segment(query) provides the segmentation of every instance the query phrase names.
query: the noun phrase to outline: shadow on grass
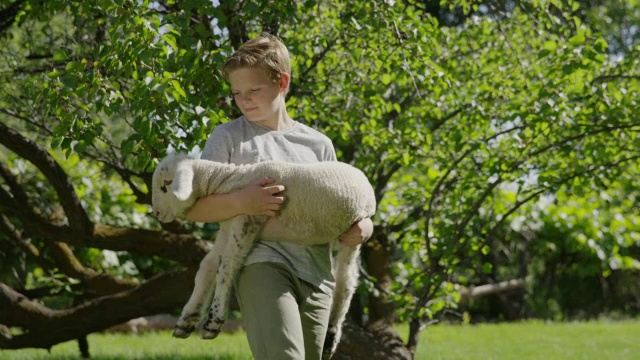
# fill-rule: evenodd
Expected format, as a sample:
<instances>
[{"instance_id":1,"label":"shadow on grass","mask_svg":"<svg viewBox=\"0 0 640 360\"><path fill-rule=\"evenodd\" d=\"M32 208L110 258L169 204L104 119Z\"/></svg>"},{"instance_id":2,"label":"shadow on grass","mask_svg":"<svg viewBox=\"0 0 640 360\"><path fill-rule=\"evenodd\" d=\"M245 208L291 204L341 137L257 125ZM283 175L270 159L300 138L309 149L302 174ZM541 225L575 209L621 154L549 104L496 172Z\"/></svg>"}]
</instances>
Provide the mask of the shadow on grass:
<instances>
[{"instance_id":1,"label":"shadow on grass","mask_svg":"<svg viewBox=\"0 0 640 360\"><path fill-rule=\"evenodd\" d=\"M248 360L253 358L236 354L216 353L213 351L209 354L178 354L146 355L136 356L118 355L114 356L104 355L91 355L90 360L173 360L177 359L184 360L201 360L205 359L216 360ZM20 354L19 351L15 353L10 350L0 350L0 359L17 360L80 360L84 359L80 355L72 356L68 354L50 354L45 351L38 354Z\"/></svg>"},{"instance_id":2,"label":"shadow on grass","mask_svg":"<svg viewBox=\"0 0 640 360\"><path fill-rule=\"evenodd\" d=\"M235 360L246 359L241 357L232 355L221 355L211 354L211 356L202 357L204 355L189 355L185 356L177 354L173 355L167 355L148 357L148 356L136 358L115 356L93 356L89 359L94 360L150 360L174 360L178 359L183 360L201 360L205 359L226 360ZM46 359L65 360L69 360L69 357L61 357L57 358L48 358ZM83 359L78 357L77 359Z\"/></svg>"}]
</instances>

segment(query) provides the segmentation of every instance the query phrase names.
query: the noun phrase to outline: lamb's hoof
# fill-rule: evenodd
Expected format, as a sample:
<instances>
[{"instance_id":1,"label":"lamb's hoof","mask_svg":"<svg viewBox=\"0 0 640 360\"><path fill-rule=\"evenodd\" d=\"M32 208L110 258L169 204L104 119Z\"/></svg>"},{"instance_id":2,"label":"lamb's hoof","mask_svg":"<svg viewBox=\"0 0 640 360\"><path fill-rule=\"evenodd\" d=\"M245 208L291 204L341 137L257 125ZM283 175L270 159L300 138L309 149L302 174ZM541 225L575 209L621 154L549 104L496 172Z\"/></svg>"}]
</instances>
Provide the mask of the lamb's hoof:
<instances>
[{"instance_id":1,"label":"lamb's hoof","mask_svg":"<svg viewBox=\"0 0 640 360\"><path fill-rule=\"evenodd\" d=\"M179 338L184 339L188 338L193 331L194 329L188 330L190 329L180 327L176 327L172 335L175 338Z\"/></svg>"},{"instance_id":2,"label":"lamb's hoof","mask_svg":"<svg viewBox=\"0 0 640 360\"><path fill-rule=\"evenodd\" d=\"M323 348L322 359L325 360L331 359L335 352L336 352L339 339L337 338L337 334L335 329L329 328L329 329L326 335L324 344Z\"/></svg>"},{"instance_id":3,"label":"lamb's hoof","mask_svg":"<svg viewBox=\"0 0 640 360\"><path fill-rule=\"evenodd\" d=\"M207 340L214 339L220 334L220 330L212 330L202 329L201 333L201 337L203 340Z\"/></svg>"},{"instance_id":4,"label":"lamb's hoof","mask_svg":"<svg viewBox=\"0 0 640 360\"><path fill-rule=\"evenodd\" d=\"M333 356L334 353L329 350L327 350L323 349L322 358L322 360L330 360Z\"/></svg>"}]
</instances>

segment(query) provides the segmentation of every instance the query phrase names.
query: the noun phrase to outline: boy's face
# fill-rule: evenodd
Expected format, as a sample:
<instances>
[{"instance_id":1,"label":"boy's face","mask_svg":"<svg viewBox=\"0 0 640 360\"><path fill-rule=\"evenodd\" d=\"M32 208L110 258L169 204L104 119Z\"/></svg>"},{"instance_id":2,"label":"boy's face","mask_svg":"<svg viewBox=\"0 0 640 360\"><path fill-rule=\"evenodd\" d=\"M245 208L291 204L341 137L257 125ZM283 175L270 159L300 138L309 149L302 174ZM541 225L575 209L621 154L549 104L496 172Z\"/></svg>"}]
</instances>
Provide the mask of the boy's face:
<instances>
[{"instance_id":1,"label":"boy's face","mask_svg":"<svg viewBox=\"0 0 640 360\"><path fill-rule=\"evenodd\" d=\"M229 79L231 86L231 92L234 98L236 104L247 119L251 121L258 122L273 121L279 111L284 109L284 103L283 98L279 95L287 88L282 86L283 80L278 84L272 81L267 70L260 68L240 68L229 73Z\"/></svg>"}]
</instances>

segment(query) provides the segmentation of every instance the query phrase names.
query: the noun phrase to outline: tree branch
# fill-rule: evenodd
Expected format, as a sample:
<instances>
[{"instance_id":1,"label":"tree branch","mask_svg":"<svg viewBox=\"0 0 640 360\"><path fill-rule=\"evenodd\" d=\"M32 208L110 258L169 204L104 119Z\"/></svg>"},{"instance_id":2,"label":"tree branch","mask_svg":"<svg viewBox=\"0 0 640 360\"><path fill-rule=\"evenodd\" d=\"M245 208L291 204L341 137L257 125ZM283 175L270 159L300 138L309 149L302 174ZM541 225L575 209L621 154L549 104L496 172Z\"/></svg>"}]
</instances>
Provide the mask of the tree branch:
<instances>
[{"instance_id":1,"label":"tree branch","mask_svg":"<svg viewBox=\"0 0 640 360\"><path fill-rule=\"evenodd\" d=\"M40 237L51 243L58 242L64 242L71 245L118 251L127 251L144 255L165 257L185 265L197 265L210 249L209 244L205 241L188 234L176 234L171 232L126 228L118 228L106 225L99 225L95 226L92 233L84 236L78 236L68 225L55 225L48 222L41 217L25 209L0 186L0 212L13 213L23 224L25 229L30 235Z\"/></svg>"},{"instance_id":2,"label":"tree branch","mask_svg":"<svg viewBox=\"0 0 640 360\"><path fill-rule=\"evenodd\" d=\"M606 82L618 80L627 80L631 79L640 80L640 75L635 75L615 74L611 74L609 75L605 75L599 76L594 78L592 82L594 83L601 82Z\"/></svg>"},{"instance_id":3,"label":"tree branch","mask_svg":"<svg viewBox=\"0 0 640 360\"><path fill-rule=\"evenodd\" d=\"M5 32L14 22L16 16L21 9L23 4L26 0L17 0L6 8L0 9L0 33Z\"/></svg>"},{"instance_id":4,"label":"tree branch","mask_svg":"<svg viewBox=\"0 0 640 360\"><path fill-rule=\"evenodd\" d=\"M40 215L40 210L33 205L23 187L19 183L17 179L11 172L4 164L0 162L0 175L5 181L8 186L12 196L15 201L20 204L21 208L26 209L30 211L35 214Z\"/></svg>"},{"instance_id":5,"label":"tree branch","mask_svg":"<svg viewBox=\"0 0 640 360\"><path fill-rule=\"evenodd\" d=\"M53 269L53 264L41 256L40 251L32 244L24 239L21 234L4 214L0 214L0 231L4 233L10 241L14 243L17 246L23 249L23 251L28 257L32 258L35 263L45 269Z\"/></svg>"},{"instance_id":6,"label":"tree branch","mask_svg":"<svg viewBox=\"0 0 640 360\"><path fill-rule=\"evenodd\" d=\"M393 163L387 168L383 165L379 167L376 173L375 190L376 202L379 204L383 195L383 189L387 186L388 182L391 178L402 166L398 163Z\"/></svg>"},{"instance_id":7,"label":"tree branch","mask_svg":"<svg viewBox=\"0 0 640 360\"><path fill-rule=\"evenodd\" d=\"M522 288L524 284L524 279L511 279L513 280L503 281L498 283L494 283L477 286L472 286L463 289L459 292L461 297L460 299L460 303L464 303L474 298L506 292Z\"/></svg>"},{"instance_id":8,"label":"tree branch","mask_svg":"<svg viewBox=\"0 0 640 360\"><path fill-rule=\"evenodd\" d=\"M492 193L496 186L497 186L504 181L503 174L509 173L527 161L550 150L571 142L577 140L605 132L630 128L637 126L634 124L627 124L613 127L611 126L606 126L565 138L561 139L557 142L551 143L527 154L523 158L519 159L511 164L507 165L506 169L499 174L497 180L489 185L472 206L466 211L466 215L461 222L458 223L456 232L456 236L453 240L456 244L464 235L464 230L471 219L475 214L486 198Z\"/></svg>"},{"instance_id":9,"label":"tree branch","mask_svg":"<svg viewBox=\"0 0 640 360\"><path fill-rule=\"evenodd\" d=\"M51 254L59 270L66 275L72 278L76 278L82 281L86 291L91 297L106 295L133 288L140 283L136 280L124 279L111 276L105 273L99 273L92 268L88 268L82 265L68 245L61 242L55 242L51 247Z\"/></svg>"},{"instance_id":10,"label":"tree branch","mask_svg":"<svg viewBox=\"0 0 640 360\"><path fill-rule=\"evenodd\" d=\"M61 204L69 221L69 224L73 224L73 231L82 234L89 234L92 232L93 224L89 219L82 205L68 176L60 166L43 147L24 137L3 123L0 123L0 143L35 165L44 175L49 181L58 195Z\"/></svg>"},{"instance_id":11,"label":"tree branch","mask_svg":"<svg viewBox=\"0 0 640 360\"><path fill-rule=\"evenodd\" d=\"M176 234L165 231L161 231L127 228L117 228L106 225L97 225L93 236L82 242L74 242L78 245L90 246L101 249L108 249L116 251L128 251L134 253L163 257L180 263L189 266L199 264L202 259L210 249L210 245L207 241L199 239L191 234Z\"/></svg>"},{"instance_id":12,"label":"tree branch","mask_svg":"<svg viewBox=\"0 0 640 360\"><path fill-rule=\"evenodd\" d=\"M190 269L178 272L166 273L150 280L131 290L90 300L78 306L63 310L52 310L37 302L31 301L5 284L0 283L0 324L24 328L25 333L9 337L0 335L0 349L40 348L48 349L56 344L78 338L92 332L99 331L133 318L171 311L184 304L191 290L195 269Z\"/></svg>"},{"instance_id":13,"label":"tree branch","mask_svg":"<svg viewBox=\"0 0 640 360\"><path fill-rule=\"evenodd\" d=\"M0 186L0 212L11 214L16 217L22 222L23 228L28 229L32 235L35 234L43 236L47 238L54 238L57 234L58 236L66 234L71 236L69 227L55 226L46 221L40 214L39 210L36 208L30 208L28 204L17 202L15 197L13 197Z\"/></svg>"},{"instance_id":14,"label":"tree branch","mask_svg":"<svg viewBox=\"0 0 640 360\"><path fill-rule=\"evenodd\" d=\"M227 22L227 28L229 32L229 37L231 41L231 44L234 49L238 49L243 43L249 40L246 26L244 21L239 15L244 4L243 0L239 1L223 0L219 3Z\"/></svg>"}]
</instances>

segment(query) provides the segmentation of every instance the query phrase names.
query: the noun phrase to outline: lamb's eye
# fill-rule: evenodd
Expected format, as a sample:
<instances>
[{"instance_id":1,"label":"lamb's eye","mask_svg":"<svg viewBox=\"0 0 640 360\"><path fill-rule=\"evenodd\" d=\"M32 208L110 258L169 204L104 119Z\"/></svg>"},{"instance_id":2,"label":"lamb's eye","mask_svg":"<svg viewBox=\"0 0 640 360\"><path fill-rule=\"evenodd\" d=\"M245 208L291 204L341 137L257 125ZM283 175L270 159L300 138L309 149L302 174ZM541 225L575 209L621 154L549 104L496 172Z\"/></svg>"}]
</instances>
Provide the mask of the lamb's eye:
<instances>
[{"instance_id":1,"label":"lamb's eye","mask_svg":"<svg viewBox=\"0 0 640 360\"><path fill-rule=\"evenodd\" d=\"M172 182L172 180L164 180L164 183L160 188L163 193L167 193L167 189L166 186L170 185Z\"/></svg>"}]
</instances>

